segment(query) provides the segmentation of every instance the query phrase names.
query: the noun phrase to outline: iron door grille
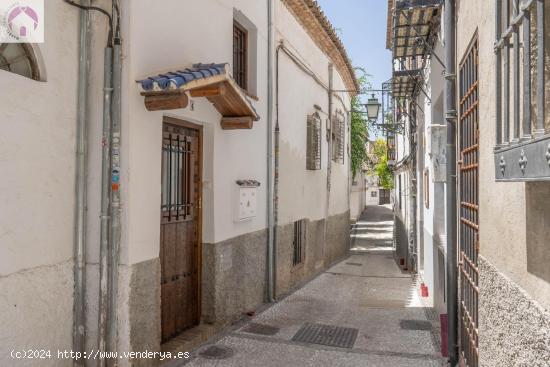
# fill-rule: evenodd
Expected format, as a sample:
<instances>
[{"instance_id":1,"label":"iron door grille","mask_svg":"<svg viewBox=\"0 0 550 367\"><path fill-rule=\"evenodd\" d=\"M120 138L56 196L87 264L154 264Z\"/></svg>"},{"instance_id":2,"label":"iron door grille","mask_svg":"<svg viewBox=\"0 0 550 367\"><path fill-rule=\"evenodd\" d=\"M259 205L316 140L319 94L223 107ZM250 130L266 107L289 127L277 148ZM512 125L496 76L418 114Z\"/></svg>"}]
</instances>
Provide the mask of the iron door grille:
<instances>
[{"instance_id":1,"label":"iron door grille","mask_svg":"<svg viewBox=\"0 0 550 367\"><path fill-rule=\"evenodd\" d=\"M463 366L478 367L478 300L479 292L478 287L479 275L478 270L479 234L479 197L478 193L479 173L479 128L478 61L478 46L477 39L474 39L460 65L460 78L459 82L460 102L460 124L459 129L460 163L460 212L459 235L460 250L459 257L459 292L460 356Z\"/></svg>"},{"instance_id":2,"label":"iron door grille","mask_svg":"<svg viewBox=\"0 0 550 367\"><path fill-rule=\"evenodd\" d=\"M193 213L194 202L193 198L194 190L194 180L195 168L192 163L193 147L193 137L184 135L181 128L166 125L163 134L162 157L162 190L161 205L162 223L190 220L194 218Z\"/></svg>"}]
</instances>

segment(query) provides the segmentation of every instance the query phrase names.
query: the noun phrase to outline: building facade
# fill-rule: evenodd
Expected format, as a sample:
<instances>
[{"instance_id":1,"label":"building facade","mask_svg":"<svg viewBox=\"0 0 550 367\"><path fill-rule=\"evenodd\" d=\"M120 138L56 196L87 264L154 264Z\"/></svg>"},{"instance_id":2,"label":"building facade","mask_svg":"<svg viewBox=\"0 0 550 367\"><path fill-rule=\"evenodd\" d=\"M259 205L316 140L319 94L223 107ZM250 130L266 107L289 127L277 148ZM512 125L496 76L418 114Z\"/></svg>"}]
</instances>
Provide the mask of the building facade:
<instances>
[{"instance_id":1,"label":"building facade","mask_svg":"<svg viewBox=\"0 0 550 367\"><path fill-rule=\"evenodd\" d=\"M105 16L95 11L84 12L61 1L46 1L46 43L38 45L0 44L0 61L7 60L0 71L3 156L1 167L7 178L0 191L5 210L1 214L0 292L5 295L0 302L0 364L11 365L9 350L34 345L53 350L75 350L74 340L83 339L86 350L97 349L106 337L107 351L157 351L175 336L201 323L223 326L309 279L348 253L351 184L349 160L350 102L357 85L349 59L338 37L316 4L311 0L257 1L248 0L166 1L153 3L120 0L119 26L113 30L114 46L108 46L109 28ZM104 53L121 50L120 67L114 62L113 74L120 73L112 91L103 81L109 79ZM85 241L83 292L77 288L79 232ZM79 182L85 186L85 209L78 209L79 197L73 193ZM151 365L153 360L120 360L121 365ZM116 252L104 252L118 232L121 239ZM27 69L10 61L18 53L25 56ZM105 113L121 131L105 129ZM72 365L72 360L54 360L39 365ZM111 12L111 1L95 1L94 5ZM76 162L86 153L85 170ZM204 28L205 17L217 20ZM119 227L111 227L113 218L120 219ZM76 299L84 292L83 308ZM90 68L83 80L82 68ZM76 326L78 314L85 320ZM79 129L75 120L86 121Z\"/></svg>"},{"instance_id":2,"label":"building facade","mask_svg":"<svg viewBox=\"0 0 550 367\"><path fill-rule=\"evenodd\" d=\"M394 56L393 95L407 106L405 126L415 130L408 143L416 145L416 163L410 168L416 177L410 193L416 197L416 205L409 212L414 221L408 225L416 229L415 270L430 291L428 301L441 314L442 340L449 343L447 351L451 361L466 366L546 366L549 360L550 280L542 265L549 256L548 239L550 176L548 145L549 128L548 49L550 2L421 1L389 0L388 44ZM396 191L399 198L399 178L405 173L398 163L396 167ZM396 214L398 227L403 210Z\"/></svg>"}]
</instances>

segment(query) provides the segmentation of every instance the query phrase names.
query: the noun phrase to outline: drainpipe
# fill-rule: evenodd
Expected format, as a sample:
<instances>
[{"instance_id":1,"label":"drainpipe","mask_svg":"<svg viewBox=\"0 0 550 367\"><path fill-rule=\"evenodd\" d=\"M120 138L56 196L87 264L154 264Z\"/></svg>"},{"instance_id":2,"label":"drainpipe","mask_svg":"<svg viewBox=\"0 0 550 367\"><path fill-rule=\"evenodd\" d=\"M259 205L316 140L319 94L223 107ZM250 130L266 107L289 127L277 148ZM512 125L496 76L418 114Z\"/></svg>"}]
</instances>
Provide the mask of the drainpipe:
<instances>
[{"instance_id":1,"label":"drainpipe","mask_svg":"<svg viewBox=\"0 0 550 367\"><path fill-rule=\"evenodd\" d=\"M445 76L446 80L445 93L445 115L447 127L446 187L446 231L447 235L446 242L447 261L446 265L447 277L447 287L448 297L447 302L448 324L448 353L451 366L455 366L458 362L457 325L458 321L457 308L458 299L457 294L457 221L456 185L457 181L456 172L456 121L457 117L455 88L456 82L456 48L455 0L445 0L444 14L445 30L445 59L446 69Z\"/></svg>"},{"instance_id":2,"label":"drainpipe","mask_svg":"<svg viewBox=\"0 0 550 367\"><path fill-rule=\"evenodd\" d=\"M80 37L78 91L76 157L76 182L75 193L76 197L75 222L74 267L73 344L73 349L77 355L83 355L85 339L85 309L86 287L86 224L87 190L87 163L88 155L87 144L88 114L89 106L88 102L90 41L91 23L88 11L80 9ZM85 359L74 360L74 366L84 366ZM89 5L89 0L82 2L85 6Z\"/></svg>"},{"instance_id":3,"label":"drainpipe","mask_svg":"<svg viewBox=\"0 0 550 367\"><path fill-rule=\"evenodd\" d=\"M267 206L268 236L267 267L267 302L273 302L275 298L275 251L274 228L275 224L274 201L275 200L273 182L273 113L273 20L273 0L267 0L268 34L268 43L267 47L268 51L268 58L267 93L267 171Z\"/></svg>"},{"instance_id":4,"label":"drainpipe","mask_svg":"<svg viewBox=\"0 0 550 367\"><path fill-rule=\"evenodd\" d=\"M111 167L110 162L111 128L111 95L113 90L112 85L112 46L107 46L104 51L104 74L103 117L102 158L101 199L100 226L100 271L98 321L98 344L99 352L105 352L106 348L106 343L108 308L109 299L108 290L108 261L109 243L110 205L109 201L110 191L110 173ZM105 359L99 359L99 366L105 366Z\"/></svg>"},{"instance_id":5,"label":"drainpipe","mask_svg":"<svg viewBox=\"0 0 550 367\"><path fill-rule=\"evenodd\" d=\"M116 351L117 333L117 306L119 251L121 235L121 225L120 220L121 216L120 197L120 160L121 116L121 42L119 28L117 23L117 29L115 33L113 51L113 65L112 74L113 92L112 99L111 144L110 158L111 168L111 207L110 214L111 220L109 238L110 247L108 263L109 277L109 296L107 342L107 351ZM113 14L118 10L113 8ZM109 360L110 364L116 360Z\"/></svg>"},{"instance_id":6,"label":"drainpipe","mask_svg":"<svg viewBox=\"0 0 550 367\"><path fill-rule=\"evenodd\" d=\"M329 63L328 70L329 85L328 88L328 120L327 133L328 137L327 168L327 185L325 213L325 217L323 229L323 260L326 260L325 256L327 241L327 230L329 217L329 213L331 184L332 158L332 129L333 107L333 75L334 67L332 63Z\"/></svg>"},{"instance_id":7,"label":"drainpipe","mask_svg":"<svg viewBox=\"0 0 550 367\"><path fill-rule=\"evenodd\" d=\"M409 196L410 194L410 216L409 239L413 265L411 269L413 273L418 273L419 266L418 263L419 256L418 252L416 235L417 215L417 171L416 153L417 145L415 137L416 129L416 120L417 112L415 107L413 116L411 116L409 137L410 147L411 172Z\"/></svg>"}]
</instances>

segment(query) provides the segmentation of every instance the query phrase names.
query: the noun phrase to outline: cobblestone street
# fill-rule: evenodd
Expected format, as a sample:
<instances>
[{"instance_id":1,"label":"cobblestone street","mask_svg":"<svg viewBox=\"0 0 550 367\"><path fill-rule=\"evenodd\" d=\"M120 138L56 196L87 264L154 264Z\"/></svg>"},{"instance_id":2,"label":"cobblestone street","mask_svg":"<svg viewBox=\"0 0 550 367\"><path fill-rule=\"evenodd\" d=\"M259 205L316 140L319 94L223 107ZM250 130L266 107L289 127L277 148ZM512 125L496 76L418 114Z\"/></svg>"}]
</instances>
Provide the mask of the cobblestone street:
<instances>
[{"instance_id":1,"label":"cobblestone street","mask_svg":"<svg viewBox=\"0 0 550 367\"><path fill-rule=\"evenodd\" d=\"M396 264L392 253L393 217L391 211L387 206L373 206L368 208L352 229L352 249L349 257L341 261L298 290L258 315L226 332L195 351L187 366L429 366L444 366L444 360L440 357L436 334L417 293L414 281L409 274L402 272ZM317 324L334 327L348 328L352 330L322 330L316 341L296 341L299 336L314 336L310 333L298 333L304 326ZM349 348L329 346L349 342Z\"/></svg>"}]
</instances>

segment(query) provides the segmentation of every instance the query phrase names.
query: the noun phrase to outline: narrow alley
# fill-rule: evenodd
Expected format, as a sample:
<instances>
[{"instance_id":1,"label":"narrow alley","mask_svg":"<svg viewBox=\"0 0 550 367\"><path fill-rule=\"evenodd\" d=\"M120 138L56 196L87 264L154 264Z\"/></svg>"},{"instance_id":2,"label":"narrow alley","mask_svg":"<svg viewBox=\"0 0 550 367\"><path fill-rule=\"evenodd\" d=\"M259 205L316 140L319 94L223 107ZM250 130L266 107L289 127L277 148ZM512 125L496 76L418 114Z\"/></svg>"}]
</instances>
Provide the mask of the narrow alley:
<instances>
[{"instance_id":1,"label":"narrow alley","mask_svg":"<svg viewBox=\"0 0 550 367\"><path fill-rule=\"evenodd\" d=\"M440 357L437 335L435 331L435 320L429 320L430 313L422 305L415 283L410 274L399 270L393 255L393 215L389 205L368 207L352 229L352 248L349 256L324 272L308 283L255 317L238 323L220 336L197 350L185 365L192 366L445 366L445 360ZM183 365L174 362L173 366Z\"/></svg>"}]
</instances>

